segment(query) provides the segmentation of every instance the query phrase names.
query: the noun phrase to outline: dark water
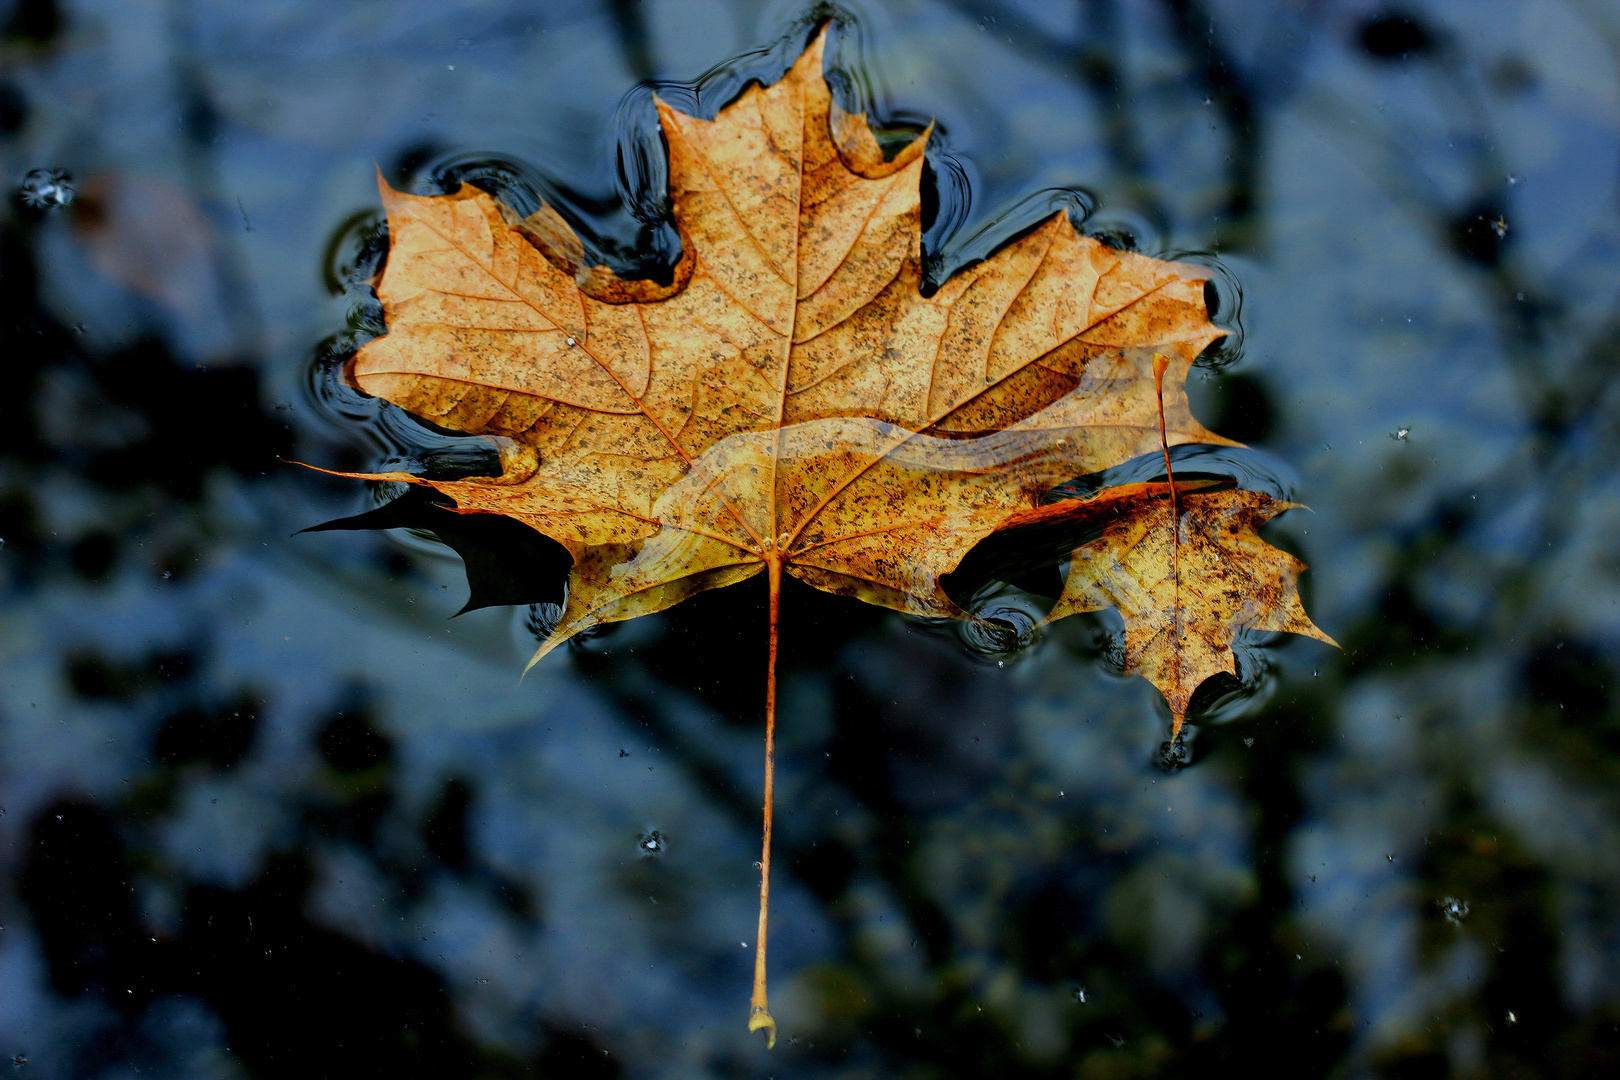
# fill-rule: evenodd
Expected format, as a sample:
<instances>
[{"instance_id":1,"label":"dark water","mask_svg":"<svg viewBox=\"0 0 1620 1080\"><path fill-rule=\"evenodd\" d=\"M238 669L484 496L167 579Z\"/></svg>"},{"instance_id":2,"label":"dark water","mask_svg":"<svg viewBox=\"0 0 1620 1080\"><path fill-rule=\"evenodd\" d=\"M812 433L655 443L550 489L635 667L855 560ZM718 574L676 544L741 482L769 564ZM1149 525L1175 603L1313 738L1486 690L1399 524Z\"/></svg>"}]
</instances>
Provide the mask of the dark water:
<instances>
[{"instance_id":1,"label":"dark water","mask_svg":"<svg viewBox=\"0 0 1620 1080\"><path fill-rule=\"evenodd\" d=\"M0 1051L21 1077L1149 1077L1233 1067L1332 1077L1593 1077L1620 1070L1620 353L1620 12L1599 0L1451 1L1393 10L1362 3L940 0L851 3L834 55L839 94L901 129L937 119L930 250L942 275L1060 203L1112 242L1209 261L1233 337L1192 379L1200 417L1255 449L1195 463L1311 504L1267 530L1308 562L1306 605L1346 651L1285 637L1245 645L1242 682L1209 687L1180 761L1161 754L1169 717L1151 687L1112 668L1113 616L1074 618L1040 632L1036 592L986 581L979 598L1012 629L976 638L795 588L786 595L771 997L784 1040L773 1053L746 1032L761 752L763 578L614 629L516 676L533 645L526 606L494 606L448 621L468 595L460 559L426 533L296 530L371 508L379 494L283 463L478 469L481 452L336 386L331 364L380 327L363 282L381 253L374 171L424 192L457 178L566 207L603 259L652 274L670 254L650 89L710 112L752 76L773 79L803 41L806 6L729 2L365 3L67 0L0 5L0 172L16 189L0 228L0 665ZM545 557L518 551L529 582L490 584L544 602ZM445 538L473 558L512 536Z\"/></svg>"}]
</instances>

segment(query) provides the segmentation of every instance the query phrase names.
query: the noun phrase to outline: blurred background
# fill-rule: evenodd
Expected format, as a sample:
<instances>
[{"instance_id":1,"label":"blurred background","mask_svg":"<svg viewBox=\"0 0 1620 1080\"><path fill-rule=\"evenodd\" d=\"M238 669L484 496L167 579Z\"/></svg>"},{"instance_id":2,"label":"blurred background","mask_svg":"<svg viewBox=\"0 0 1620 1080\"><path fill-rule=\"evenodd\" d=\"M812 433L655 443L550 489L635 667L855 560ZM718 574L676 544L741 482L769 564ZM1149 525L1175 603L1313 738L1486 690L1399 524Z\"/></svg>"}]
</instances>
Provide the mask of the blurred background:
<instances>
[{"instance_id":1,"label":"blurred background","mask_svg":"<svg viewBox=\"0 0 1620 1080\"><path fill-rule=\"evenodd\" d=\"M1620 10L1604 0L1456 0L1391 7L1361 0L848 0L837 9L741 0L414 1L0 0L0 811L0 1066L24 1077L1159 1077L1262 1064L1301 1077L1592 1077L1620 1073L1620 65ZM553 551L511 532L456 534L399 511L352 524L412 527L294 534L381 505L391 494L289 465L479 471L489 453L342 387L335 368L382 325L367 283L386 247L375 175L422 193L477 181L516 204L551 198L615 267L652 273L671 251L651 93L710 115L751 78L773 81L829 13L841 19L828 60L839 99L902 131L932 120L926 249L936 276L990 251L1059 203L1093 236L1213 267L1227 339L1192 375L1197 414L1250 448L1199 464L1309 504L1266 532L1307 561L1306 607L1345 650L1272 634L1243 643L1241 678L1206 683L1181 748L1157 693L1117 669L1120 623L1110 613L1039 628L1041 582L979 582L971 600L1005 635L928 625L798 588L786 593L771 976L778 1048L744 1032L752 957L762 739L763 578L612 629L519 673L559 579ZM469 596L462 559L466 555L488 606L451 620Z\"/></svg>"}]
</instances>

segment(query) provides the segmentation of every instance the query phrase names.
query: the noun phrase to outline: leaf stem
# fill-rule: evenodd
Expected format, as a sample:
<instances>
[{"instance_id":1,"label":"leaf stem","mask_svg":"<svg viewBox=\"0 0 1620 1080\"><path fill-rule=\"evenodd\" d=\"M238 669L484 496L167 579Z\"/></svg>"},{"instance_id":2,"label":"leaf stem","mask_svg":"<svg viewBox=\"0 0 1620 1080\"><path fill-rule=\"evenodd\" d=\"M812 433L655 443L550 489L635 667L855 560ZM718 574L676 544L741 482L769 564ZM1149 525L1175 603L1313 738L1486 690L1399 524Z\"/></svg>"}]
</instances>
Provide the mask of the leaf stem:
<instances>
[{"instance_id":1,"label":"leaf stem","mask_svg":"<svg viewBox=\"0 0 1620 1080\"><path fill-rule=\"evenodd\" d=\"M1179 595L1179 506L1168 446L1163 394L1163 377L1170 361L1161 353L1155 353L1153 360L1153 370L1158 406L1161 443L1170 495L1174 586L1173 631L1179 641L1181 629L1181 619ZM1173 740L1178 737L1184 720L1184 714L1177 713L1174 717ZM1176 683L1179 694L1180 675L1179 671L1180 651L1179 645L1174 651L1176 667Z\"/></svg>"},{"instance_id":2,"label":"leaf stem","mask_svg":"<svg viewBox=\"0 0 1620 1080\"><path fill-rule=\"evenodd\" d=\"M774 732L777 692L777 669L782 558L781 551L768 551L766 562L769 587L769 619L766 703L765 768L764 774L762 855L760 862L760 894L752 1000L748 1030L753 1031L763 1029L767 1031L767 1048L773 1048L776 1038L776 1023L768 1010L766 983L766 956L774 785Z\"/></svg>"}]
</instances>

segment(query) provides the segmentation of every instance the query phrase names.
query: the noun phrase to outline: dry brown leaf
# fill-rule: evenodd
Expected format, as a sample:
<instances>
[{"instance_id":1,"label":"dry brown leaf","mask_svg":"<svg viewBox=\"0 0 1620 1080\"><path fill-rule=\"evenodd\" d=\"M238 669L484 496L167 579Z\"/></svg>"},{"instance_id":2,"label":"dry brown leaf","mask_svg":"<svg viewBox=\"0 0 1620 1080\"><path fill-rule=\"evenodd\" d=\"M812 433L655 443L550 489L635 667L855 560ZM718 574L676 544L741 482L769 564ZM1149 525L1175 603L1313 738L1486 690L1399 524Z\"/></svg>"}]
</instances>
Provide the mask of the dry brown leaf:
<instances>
[{"instance_id":1,"label":"dry brown leaf","mask_svg":"<svg viewBox=\"0 0 1620 1080\"><path fill-rule=\"evenodd\" d=\"M825 29L777 84L751 87L709 122L657 105L669 151L670 198L684 250L670 285L620 279L604 266L584 266L581 241L549 206L523 220L470 185L446 196L417 197L383 188L391 250L377 285L389 332L359 351L348 371L354 385L441 426L496 439L504 474L446 482L395 472L368 477L428 485L452 497L461 511L508 514L564 544L575 560L565 611L534 659L590 626L657 611L695 593L767 573L770 597L766 724L765 829L752 1027L774 1030L764 991L774 740L776 629L783 572L821 589L918 615L963 617L938 583L975 543L1061 482L1180 442L1227 443L1192 419L1183 387L1190 362L1221 333L1206 317L1203 270L1113 250L1077 232L1063 212L924 297L919 190L926 133L887 162L863 116L838 108L821 73Z\"/></svg>"},{"instance_id":2,"label":"dry brown leaf","mask_svg":"<svg viewBox=\"0 0 1620 1080\"><path fill-rule=\"evenodd\" d=\"M1148 483L1106 488L1091 499L1053 504L1015 516L1005 527L1017 528L1058 522L1098 536L1074 548L1064 590L1048 617L1052 620L1080 612L1118 608L1125 625L1124 670L1145 676L1165 696L1174 717L1174 735L1180 733L1193 692L1209 677L1222 671L1237 675L1232 643L1240 630L1292 632L1336 645L1305 615L1296 586L1305 564L1259 538L1259 526L1296 505L1248 490L1201 491L1186 484Z\"/></svg>"}]
</instances>

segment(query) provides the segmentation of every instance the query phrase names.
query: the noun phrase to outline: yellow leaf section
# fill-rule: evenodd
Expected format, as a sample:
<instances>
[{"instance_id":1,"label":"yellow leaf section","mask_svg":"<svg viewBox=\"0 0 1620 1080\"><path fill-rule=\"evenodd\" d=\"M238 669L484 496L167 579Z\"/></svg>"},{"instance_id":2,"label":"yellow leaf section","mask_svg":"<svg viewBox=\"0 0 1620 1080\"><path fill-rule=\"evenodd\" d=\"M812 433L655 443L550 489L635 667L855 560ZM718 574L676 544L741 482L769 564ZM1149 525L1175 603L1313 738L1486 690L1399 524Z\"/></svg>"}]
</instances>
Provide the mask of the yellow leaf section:
<instances>
[{"instance_id":1,"label":"yellow leaf section","mask_svg":"<svg viewBox=\"0 0 1620 1080\"><path fill-rule=\"evenodd\" d=\"M1125 670L1146 677L1167 698L1178 734L1194 691L1206 678L1219 672L1237 673L1231 644L1240 630L1287 631L1336 645L1305 614L1296 586L1305 564L1260 539L1259 526L1296 505L1246 490L1199 491L1185 484L1177 484L1174 522L1169 484L1149 483L1108 488L1089 500L1055 504L1017 516L1008 525L1018 527L1056 521L1101 534L1074 549L1064 591L1048 618L1117 607L1125 623Z\"/></svg>"}]
</instances>

